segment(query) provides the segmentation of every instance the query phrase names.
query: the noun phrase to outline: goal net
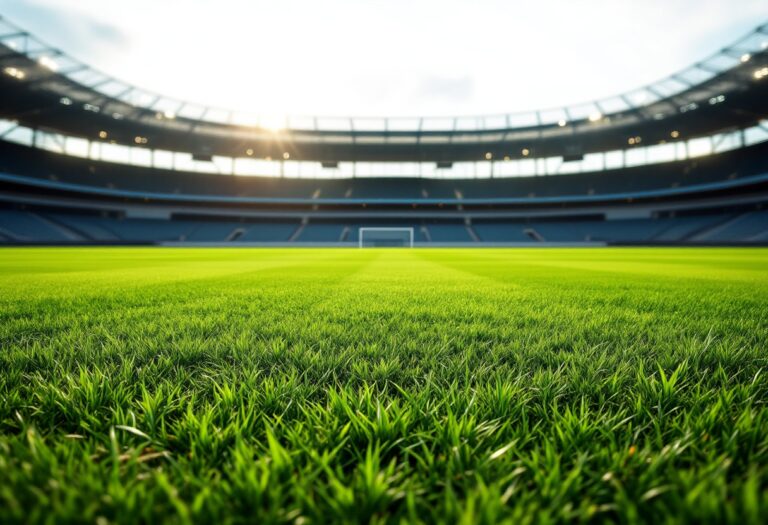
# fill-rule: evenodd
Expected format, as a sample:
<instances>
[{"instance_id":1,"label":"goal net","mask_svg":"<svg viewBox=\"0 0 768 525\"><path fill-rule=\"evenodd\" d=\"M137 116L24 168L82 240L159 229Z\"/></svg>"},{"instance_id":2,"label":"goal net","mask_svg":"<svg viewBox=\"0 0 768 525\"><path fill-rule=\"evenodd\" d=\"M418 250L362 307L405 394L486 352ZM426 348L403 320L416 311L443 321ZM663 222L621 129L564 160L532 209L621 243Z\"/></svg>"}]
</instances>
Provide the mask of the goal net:
<instances>
[{"instance_id":1,"label":"goal net","mask_svg":"<svg viewBox=\"0 0 768 525\"><path fill-rule=\"evenodd\" d=\"M414 228L372 227L361 227L359 230L359 248L378 247L413 247L414 239Z\"/></svg>"}]
</instances>

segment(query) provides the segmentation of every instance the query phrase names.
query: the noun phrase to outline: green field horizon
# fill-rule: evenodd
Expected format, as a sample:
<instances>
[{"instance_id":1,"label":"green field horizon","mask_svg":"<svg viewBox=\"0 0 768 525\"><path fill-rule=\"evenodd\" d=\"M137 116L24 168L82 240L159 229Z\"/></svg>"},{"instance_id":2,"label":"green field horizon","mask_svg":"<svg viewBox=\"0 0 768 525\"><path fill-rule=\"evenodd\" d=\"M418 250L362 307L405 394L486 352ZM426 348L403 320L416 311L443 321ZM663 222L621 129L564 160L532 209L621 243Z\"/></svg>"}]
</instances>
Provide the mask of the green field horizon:
<instances>
[{"instance_id":1,"label":"green field horizon","mask_svg":"<svg viewBox=\"0 0 768 525\"><path fill-rule=\"evenodd\" d=\"M768 248L374 249L141 248L0 248L0 522L5 523L434 523L563 523L567 522L766 523L768 511Z\"/></svg>"}]
</instances>

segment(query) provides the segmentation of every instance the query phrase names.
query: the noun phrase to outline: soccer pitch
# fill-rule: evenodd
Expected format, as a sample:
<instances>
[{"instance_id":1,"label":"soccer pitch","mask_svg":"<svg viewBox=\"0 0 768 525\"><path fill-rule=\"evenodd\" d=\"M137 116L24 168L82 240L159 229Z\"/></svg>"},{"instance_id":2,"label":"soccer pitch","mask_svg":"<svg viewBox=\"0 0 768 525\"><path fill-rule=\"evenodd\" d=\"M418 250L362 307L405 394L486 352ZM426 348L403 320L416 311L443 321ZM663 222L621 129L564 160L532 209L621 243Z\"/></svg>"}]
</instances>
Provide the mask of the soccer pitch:
<instances>
[{"instance_id":1,"label":"soccer pitch","mask_svg":"<svg viewBox=\"0 0 768 525\"><path fill-rule=\"evenodd\" d=\"M0 522L169 522L258 523L382 522L509 523L580 521L761 523L768 512L768 249L283 249L31 248L0 250Z\"/></svg>"}]
</instances>

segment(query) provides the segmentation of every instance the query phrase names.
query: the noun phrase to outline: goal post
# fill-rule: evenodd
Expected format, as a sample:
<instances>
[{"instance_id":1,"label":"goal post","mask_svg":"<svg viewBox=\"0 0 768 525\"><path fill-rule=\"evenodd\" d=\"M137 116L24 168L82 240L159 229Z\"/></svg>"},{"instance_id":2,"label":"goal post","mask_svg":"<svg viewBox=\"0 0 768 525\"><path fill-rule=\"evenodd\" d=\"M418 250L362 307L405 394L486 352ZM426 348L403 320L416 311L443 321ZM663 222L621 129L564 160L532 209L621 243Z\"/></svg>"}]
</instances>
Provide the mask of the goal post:
<instances>
[{"instance_id":1,"label":"goal post","mask_svg":"<svg viewBox=\"0 0 768 525\"><path fill-rule=\"evenodd\" d=\"M358 232L359 248L372 247L404 247L413 248L414 242L414 228L410 227L360 227Z\"/></svg>"}]
</instances>

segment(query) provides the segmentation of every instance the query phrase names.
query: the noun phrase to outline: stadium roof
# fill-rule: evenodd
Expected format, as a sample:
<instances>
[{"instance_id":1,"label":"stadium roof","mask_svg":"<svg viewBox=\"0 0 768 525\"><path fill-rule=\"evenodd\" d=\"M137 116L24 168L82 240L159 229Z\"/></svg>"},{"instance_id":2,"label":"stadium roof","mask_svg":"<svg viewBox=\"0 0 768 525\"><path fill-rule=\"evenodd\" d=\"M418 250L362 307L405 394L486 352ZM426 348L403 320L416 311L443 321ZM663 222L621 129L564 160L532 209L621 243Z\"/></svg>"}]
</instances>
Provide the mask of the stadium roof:
<instances>
[{"instance_id":1,"label":"stadium roof","mask_svg":"<svg viewBox=\"0 0 768 525\"><path fill-rule=\"evenodd\" d=\"M58 50L0 17L0 63L4 96L0 106L1 115L33 127L96 140L110 139L118 143L210 155L328 161L358 160L375 161L435 161L484 160L561 155L565 157L623 148L638 138L648 145L682 136L687 138L753 125L768 113L767 87L768 77L768 24L763 24L749 34L686 69L650 85L613 97L565 107L510 114L441 118L375 118L287 117L279 121L236 111L197 105L146 91L102 73Z\"/></svg>"}]
</instances>

